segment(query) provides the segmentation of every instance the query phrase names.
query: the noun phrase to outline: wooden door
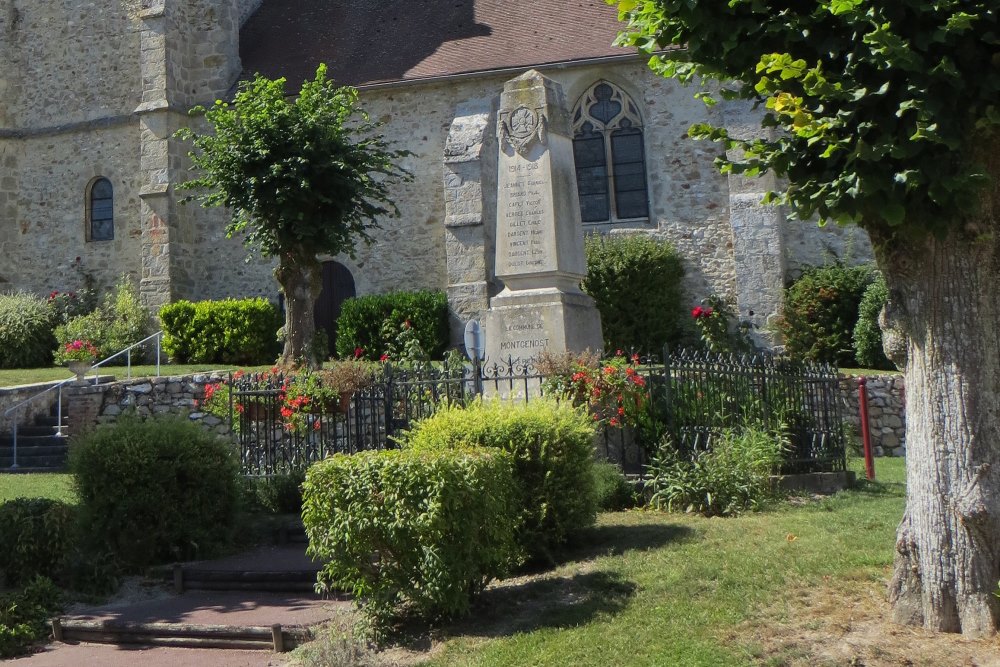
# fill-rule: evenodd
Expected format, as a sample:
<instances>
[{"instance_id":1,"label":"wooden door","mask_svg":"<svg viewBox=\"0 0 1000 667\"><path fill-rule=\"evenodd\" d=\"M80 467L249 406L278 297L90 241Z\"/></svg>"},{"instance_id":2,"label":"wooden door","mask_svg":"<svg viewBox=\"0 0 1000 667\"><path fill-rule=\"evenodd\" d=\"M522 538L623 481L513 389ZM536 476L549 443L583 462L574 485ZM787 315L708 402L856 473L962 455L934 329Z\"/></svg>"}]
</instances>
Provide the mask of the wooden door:
<instances>
[{"instance_id":1,"label":"wooden door","mask_svg":"<svg viewBox=\"0 0 1000 667\"><path fill-rule=\"evenodd\" d=\"M335 354L337 329L336 321L339 316L342 303L345 299L355 296L355 284L351 272L340 263L332 261L323 262L322 271L322 289L315 305L314 319L317 330L324 330L328 336L330 356Z\"/></svg>"}]
</instances>

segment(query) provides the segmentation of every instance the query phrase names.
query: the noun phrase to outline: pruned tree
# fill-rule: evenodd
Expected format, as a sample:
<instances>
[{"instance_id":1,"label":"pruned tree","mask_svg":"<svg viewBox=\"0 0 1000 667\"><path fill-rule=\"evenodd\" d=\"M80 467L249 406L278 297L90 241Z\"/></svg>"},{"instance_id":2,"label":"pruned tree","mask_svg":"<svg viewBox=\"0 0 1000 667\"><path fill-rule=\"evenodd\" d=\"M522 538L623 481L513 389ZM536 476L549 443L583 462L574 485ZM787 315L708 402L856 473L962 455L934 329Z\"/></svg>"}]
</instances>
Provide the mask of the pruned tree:
<instances>
[{"instance_id":1,"label":"pruned tree","mask_svg":"<svg viewBox=\"0 0 1000 667\"><path fill-rule=\"evenodd\" d=\"M907 508L897 534L895 571L889 590L896 621L974 636L995 633L1000 615L1000 601L996 596L1000 566L1000 297L1000 10L996 0L730 0L721 3L686 0L617 0L620 16L628 25L620 41L651 53L651 67L663 75L706 86L699 94L711 105L718 98L747 100L759 107L764 131L757 137L732 137L723 126L695 125L691 136L719 141L730 151L719 163L723 171L750 176L770 170L787 181L787 188L767 198L786 207L792 216L858 224L869 233L890 291L884 316L890 357L905 370L907 393Z\"/></svg>"},{"instance_id":2,"label":"pruned tree","mask_svg":"<svg viewBox=\"0 0 1000 667\"><path fill-rule=\"evenodd\" d=\"M231 104L218 99L211 108L195 107L191 113L203 115L213 132L200 133L188 128L179 131L176 136L193 142L195 150L188 154L200 176L181 185L200 191L191 197L207 207L224 206L233 214L226 228L227 236L242 234L244 243L252 252L277 259L275 276L285 297L283 364L317 366L325 354L315 346L314 304L320 292L322 275L318 254L354 256L358 241L372 243L371 231L380 226L380 220L400 215L390 196L390 186L411 176L397 164L409 152L391 149L367 115L359 107L356 89L337 86L326 78L326 65L320 65L313 80L304 83L297 97L286 97L284 77L272 81L260 75L241 84Z\"/></svg>"}]
</instances>

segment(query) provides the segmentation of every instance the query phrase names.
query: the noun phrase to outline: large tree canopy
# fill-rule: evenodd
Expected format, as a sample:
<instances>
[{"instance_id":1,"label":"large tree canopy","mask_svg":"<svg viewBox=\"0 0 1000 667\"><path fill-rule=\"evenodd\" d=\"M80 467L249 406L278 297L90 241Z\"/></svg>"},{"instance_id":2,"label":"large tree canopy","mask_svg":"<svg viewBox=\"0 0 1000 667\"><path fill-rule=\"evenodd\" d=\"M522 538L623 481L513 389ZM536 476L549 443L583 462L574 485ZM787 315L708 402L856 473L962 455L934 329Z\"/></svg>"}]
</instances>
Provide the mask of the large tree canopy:
<instances>
[{"instance_id":1,"label":"large tree canopy","mask_svg":"<svg viewBox=\"0 0 1000 667\"><path fill-rule=\"evenodd\" d=\"M242 233L246 247L279 260L275 273L286 299L284 363L316 364L322 351L314 346L313 304L320 290L321 268L317 254L354 256L357 241L372 242L371 230L379 226L380 220L399 215L390 197L390 186L410 176L396 164L409 153L391 149L366 114L359 109L356 89L337 86L326 78L326 65L320 65L313 81L305 81L297 98L286 97L284 79L270 80L259 75L241 84L232 104L219 100L210 108L196 107L191 113L204 115L213 132L200 134L186 128L177 133L180 138L193 141L195 150L188 154L200 176L180 186L201 191L193 197L206 206L225 206L233 215L226 229L228 236Z\"/></svg>"},{"instance_id":2,"label":"large tree canopy","mask_svg":"<svg viewBox=\"0 0 1000 667\"><path fill-rule=\"evenodd\" d=\"M784 178L787 188L767 197L796 217L857 223L869 232L891 294L883 316L893 348L887 351L906 370L908 503L897 537L897 564L889 595L897 621L974 635L994 633L1000 614L1000 603L994 594L1000 574L1000 300L1000 98L1000 31L997 0L727 0L606 0L617 5L627 27L620 40L651 53L650 67L666 76L704 86L700 94L710 105L721 99L746 100L760 108L762 131L755 136L731 136L727 128L701 124L690 129L693 137L722 141L730 151L718 161L723 170L750 176L769 170Z\"/></svg>"}]
</instances>

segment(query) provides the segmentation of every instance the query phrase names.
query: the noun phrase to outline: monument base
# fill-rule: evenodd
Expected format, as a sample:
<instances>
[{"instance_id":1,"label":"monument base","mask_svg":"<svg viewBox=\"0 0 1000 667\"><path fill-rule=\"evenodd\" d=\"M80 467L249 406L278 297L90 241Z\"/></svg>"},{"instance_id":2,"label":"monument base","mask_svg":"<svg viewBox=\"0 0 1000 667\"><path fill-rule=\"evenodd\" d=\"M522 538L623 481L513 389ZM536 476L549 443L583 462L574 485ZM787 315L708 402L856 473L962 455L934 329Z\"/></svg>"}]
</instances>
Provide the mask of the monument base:
<instances>
[{"instance_id":1,"label":"monument base","mask_svg":"<svg viewBox=\"0 0 1000 667\"><path fill-rule=\"evenodd\" d=\"M489 311L483 317L486 353L486 363L504 363L512 358L524 360L535 357L544 350L556 353L568 351L601 350L603 345L600 315L591 297L581 292L568 292L552 287L511 291L505 290L491 300Z\"/></svg>"}]
</instances>

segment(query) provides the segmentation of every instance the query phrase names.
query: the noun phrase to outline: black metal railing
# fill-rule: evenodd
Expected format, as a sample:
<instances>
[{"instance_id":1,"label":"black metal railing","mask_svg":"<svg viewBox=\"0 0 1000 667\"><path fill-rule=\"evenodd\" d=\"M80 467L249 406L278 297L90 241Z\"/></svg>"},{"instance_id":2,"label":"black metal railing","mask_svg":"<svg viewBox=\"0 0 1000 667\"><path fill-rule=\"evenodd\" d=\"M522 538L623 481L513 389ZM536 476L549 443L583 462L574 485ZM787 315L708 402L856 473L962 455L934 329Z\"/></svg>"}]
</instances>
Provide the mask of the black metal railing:
<instances>
[{"instance_id":1,"label":"black metal railing","mask_svg":"<svg viewBox=\"0 0 1000 667\"><path fill-rule=\"evenodd\" d=\"M243 472L247 475L274 475L304 466L332 454L395 447L394 437L447 402L465 404L479 396L498 396L512 400L528 401L544 392L544 378L531 362L512 359L497 364L419 364L406 368L387 365L376 383L355 393L343 413L334 405L319 406L294 430L286 429L281 400L284 377L279 374L247 374L232 380L233 429L239 445ZM662 423L678 446L691 449L707 448L724 429L752 425L785 433L793 447L786 458L786 472L844 469L845 459L835 367L803 363L763 354L745 358L680 352L664 355L664 361L646 355L635 366L647 383L651 416ZM649 453L660 443L646 442L654 431L606 426L599 431L594 449L601 458L620 464L626 473L642 475Z\"/></svg>"}]
</instances>

